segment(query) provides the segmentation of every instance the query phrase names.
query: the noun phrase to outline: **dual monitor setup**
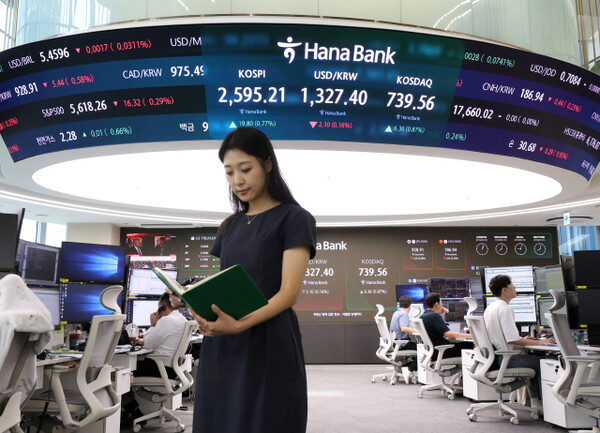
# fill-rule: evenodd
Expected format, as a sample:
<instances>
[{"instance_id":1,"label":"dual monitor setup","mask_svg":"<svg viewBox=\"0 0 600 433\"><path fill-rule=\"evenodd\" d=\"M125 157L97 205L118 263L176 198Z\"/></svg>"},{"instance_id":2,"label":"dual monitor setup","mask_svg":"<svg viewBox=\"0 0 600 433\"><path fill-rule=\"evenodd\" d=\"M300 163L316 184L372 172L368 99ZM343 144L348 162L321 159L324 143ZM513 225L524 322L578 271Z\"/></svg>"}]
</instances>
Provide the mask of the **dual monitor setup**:
<instances>
[{"instance_id":1,"label":"dual monitor setup","mask_svg":"<svg viewBox=\"0 0 600 433\"><path fill-rule=\"evenodd\" d=\"M142 261L136 261L129 267L127 288L128 287L126 311L127 315L127 323L134 323L140 327L146 327L150 326L150 317L151 313L156 312L158 300L165 290L165 285L154 273L150 267L150 263ZM178 272L175 267L163 269L171 278L176 280L178 276Z\"/></svg>"},{"instance_id":2,"label":"dual monitor setup","mask_svg":"<svg viewBox=\"0 0 600 433\"><path fill-rule=\"evenodd\" d=\"M165 286L155 275L151 267L157 263L144 262L134 259L130 264L125 247L71 242L63 242L60 248L20 240L15 259L15 270L50 311L53 323L57 327L63 322L74 324L89 324L94 315L112 314L100 303L100 295L105 288L114 285L121 285L128 288L128 292L119 296L118 301L128 318L128 323L132 322L140 326L149 326L150 314L157 310L157 302L160 296L165 290ZM173 278L177 279L177 270L173 268L164 270ZM174 263L158 263L162 266L174 266Z\"/></svg>"},{"instance_id":3,"label":"dual monitor setup","mask_svg":"<svg viewBox=\"0 0 600 433\"><path fill-rule=\"evenodd\" d=\"M443 306L449 310L446 316L446 320L450 322L460 322L464 320L468 307L463 298L471 296L471 288L476 292L475 283L472 283L470 278L429 278L429 285L421 284L396 285L396 292L397 302L403 296L409 296L414 304L424 304L427 293L438 293L442 300ZM426 309L425 304L422 309Z\"/></svg>"},{"instance_id":4,"label":"dual monitor setup","mask_svg":"<svg viewBox=\"0 0 600 433\"><path fill-rule=\"evenodd\" d=\"M536 269L536 296L540 329L549 328L549 324L545 316L554 302L549 290L555 290L561 293L565 299L565 305L557 312L567 315L570 328L574 330L586 330L590 345L600 345L600 315L598 315L598 305L600 305L600 251L594 250L586 250L582 251L575 251L573 256L561 256L561 264Z\"/></svg>"},{"instance_id":5,"label":"dual monitor setup","mask_svg":"<svg viewBox=\"0 0 600 433\"><path fill-rule=\"evenodd\" d=\"M414 303L424 303L427 293L440 293L443 305L450 311L445 318L449 322L462 322L467 311L467 305L462 298L470 296L478 299L481 309L474 314L481 313L489 305L497 299L489 290L489 282L494 276L502 274L509 275L518 295L509 304L515 313L515 321L524 327L535 325L542 330L550 328L545 316L554 302L549 290L556 290L564 295L567 304L557 312L567 314L571 329L587 329L590 344L600 344L599 333L600 317L597 313L597 307L600 303L600 251L576 251L573 256L560 256L560 264L535 268L530 266L481 267L481 278L431 278L428 285L421 284L397 285L396 290L397 299L404 295L411 297Z\"/></svg>"}]
</instances>

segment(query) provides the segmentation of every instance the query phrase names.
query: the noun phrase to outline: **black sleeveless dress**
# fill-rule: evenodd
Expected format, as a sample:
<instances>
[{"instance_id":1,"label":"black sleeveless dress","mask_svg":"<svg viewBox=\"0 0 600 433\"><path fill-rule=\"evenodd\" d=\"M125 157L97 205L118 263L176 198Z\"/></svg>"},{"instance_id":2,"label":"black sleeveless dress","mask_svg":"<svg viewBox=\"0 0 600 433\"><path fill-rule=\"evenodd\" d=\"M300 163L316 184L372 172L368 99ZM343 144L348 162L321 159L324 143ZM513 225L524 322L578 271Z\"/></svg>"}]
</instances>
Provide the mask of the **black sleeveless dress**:
<instances>
[{"instance_id":1,"label":"black sleeveless dress","mask_svg":"<svg viewBox=\"0 0 600 433\"><path fill-rule=\"evenodd\" d=\"M302 433L306 432L307 412L307 399L306 376L301 338L297 317L291 308L268 320L240 334L205 338L202 346L196 382L193 429L193 433ZM316 241L316 226L314 217L300 206L292 204L281 204L254 217L241 214L235 216L226 229L220 228L211 253L221 258L221 270L238 263L242 265L268 299L280 290L283 251L301 245L308 245L314 258Z\"/></svg>"}]
</instances>

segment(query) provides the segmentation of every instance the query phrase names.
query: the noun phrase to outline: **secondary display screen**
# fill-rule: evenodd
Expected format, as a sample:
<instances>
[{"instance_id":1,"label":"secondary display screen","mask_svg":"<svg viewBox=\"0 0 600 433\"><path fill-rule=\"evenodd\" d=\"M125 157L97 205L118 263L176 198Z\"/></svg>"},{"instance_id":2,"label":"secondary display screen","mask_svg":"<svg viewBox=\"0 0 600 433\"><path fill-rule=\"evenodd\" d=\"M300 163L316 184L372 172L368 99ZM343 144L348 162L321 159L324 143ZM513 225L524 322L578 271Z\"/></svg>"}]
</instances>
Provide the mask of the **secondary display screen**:
<instances>
[{"instance_id":1,"label":"secondary display screen","mask_svg":"<svg viewBox=\"0 0 600 433\"><path fill-rule=\"evenodd\" d=\"M59 254L60 248L28 242L25 242L23 256L21 263L21 275L27 284L52 285L56 284L57 280L57 271Z\"/></svg>"},{"instance_id":2,"label":"secondary display screen","mask_svg":"<svg viewBox=\"0 0 600 433\"><path fill-rule=\"evenodd\" d=\"M319 24L307 19L302 23L272 24L249 18L247 23L194 24L187 20L178 25L126 27L59 37L24 45L0 53L0 132L14 161L61 150L137 142L220 139L237 126L259 127L272 139L321 141L326 140L451 148L502 155L540 162L570 170L590 180L600 156L600 77L586 70L542 55L488 43L433 34L410 32L399 27L365 28Z\"/></svg>"},{"instance_id":3,"label":"secondary display screen","mask_svg":"<svg viewBox=\"0 0 600 433\"><path fill-rule=\"evenodd\" d=\"M492 267L484 268L483 270L486 294L492 294L489 284L493 277L499 275L508 275L518 294L525 293L533 293L535 288L534 281L533 266L505 266L503 267Z\"/></svg>"},{"instance_id":4,"label":"secondary display screen","mask_svg":"<svg viewBox=\"0 0 600 433\"><path fill-rule=\"evenodd\" d=\"M469 289L469 278L457 278L453 279L439 278L431 278L429 281L429 293L436 293L440 294L441 298L462 298L470 296Z\"/></svg>"},{"instance_id":5,"label":"secondary display screen","mask_svg":"<svg viewBox=\"0 0 600 433\"><path fill-rule=\"evenodd\" d=\"M574 252L575 275L575 279L577 286L581 286L599 288L600 286L600 274L598 271L600 264L600 251L596 250L582 250Z\"/></svg>"},{"instance_id":6,"label":"secondary display screen","mask_svg":"<svg viewBox=\"0 0 600 433\"><path fill-rule=\"evenodd\" d=\"M16 255L20 232L19 227L18 216L15 214L4 214L0 213L0 244L3 246L0 249L0 271L13 271L15 266L15 257Z\"/></svg>"},{"instance_id":7,"label":"secondary display screen","mask_svg":"<svg viewBox=\"0 0 600 433\"><path fill-rule=\"evenodd\" d=\"M49 311L51 315L52 324L57 327L60 323L60 298L58 289L40 288L31 288L32 292L38 297Z\"/></svg>"},{"instance_id":8,"label":"secondary display screen","mask_svg":"<svg viewBox=\"0 0 600 433\"><path fill-rule=\"evenodd\" d=\"M551 296L550 298L546 297L537 297L537 306L539 321L539 327L546 328L550 327L550 324L546 317L546 313L548 313L550 308L554 303L554 300ZM557 309L557 314L567 314L567 307L566 302L558 311Z\"/></svg>"},{"instance_id":9,"label":"secondary display screen","mask_svg":"<svg viewBox=\"0 0 600 433\"><path fill-rule=\"evenodd\" d=\"M449 322L462 322L468 311L469 307L467 303L461 300L451 299L447 299L442 301L442 306L449 310L444 319Z\"/></svg>"},{"instance_id":10,"label":"secondary display screen","mask_svg":"<svg viewBox=\"0 0 600 433\"><path fill-rule=\"evenodd\" d=\"M60 307L60 315L61 321L65 321L69 323L90 322L95 315L109 315L114 312L104 307L100 301L100 295L109 285L73 283L63 283L59 285ZM122 304L122 296L120 293L117 299L118 306Z\"/></svg>"},{"instance_id":11,"label":"secondary display screen","mask_svg":"<svg viewBox=\"0 0 600 433\"><path fill-rule=\"evenodd\" d=\"M150 320L150 314L157 312L158 306L158 298L154 299L128 299L127 322L129 323L133 323L141 327L148 327L151 325Z\"/></svg>"},{"instance_id":12,"label":"secondary display screen","mask_svg":"<svg viewBox=\"0 0 600 433\"><path fill-rule=\"evenodd\" d=\"M554 290L565 293L566 287L564 280L562 266L560 265L554 265L552 266L548 266L536 269L535 295L550 295L550 290Z\"/></svg>"},{"instance_id":13,"label":"secondary display screen","mask_svg":"<svg viewBox=\"0 0 600 433\"><path fill-rule=\"evenodd\" d=\"M123 283L125 276L125 248L120 246L93 244L90 244L62 241L61 248L59 274L59 279L74 282L102 282L119 284Z\"/></svg>"},{"instance_id":14,"label":"secondary display screen","mask_svg":"<svg viewBox=\"0 0 600 433\"><path fill-rule=\"evenodd\" d=\"M166 286L156 275L152 269L130 268L129 283L129 296L139 296L154 295L158 296L162 295L165 291ZM164 272L172 278L176 280L177 278L177 270L164 269Z\"/></svg>"},{"instance_id":15,"label":"secondary display screen","mask_svg":"<svg viewBox=\"0 0 600 433\"><path fill-rule=\"evenodd\" d=\"M401 296L406 296L410 297L413 303L423 303L427 294L427 286L421 284L417 285L413 284L413 285L395 285L396 293L396 299L398 303Z\"/></svg>"},{"instance_id":16,"label":"secondary display screen","mask_svg":"<svg viewBox=\"0 0 600 433\"><path fill-rule=\"evenodd\" d=\"M532 293L531 295L519 295L510 301L509 305L515 314L515 321L518 323L535 323L537 319L536 312L536 306L535 297ZM497 297L487 296L485 297L486 307L497 300Z\"/></svg>"}]
</instances>

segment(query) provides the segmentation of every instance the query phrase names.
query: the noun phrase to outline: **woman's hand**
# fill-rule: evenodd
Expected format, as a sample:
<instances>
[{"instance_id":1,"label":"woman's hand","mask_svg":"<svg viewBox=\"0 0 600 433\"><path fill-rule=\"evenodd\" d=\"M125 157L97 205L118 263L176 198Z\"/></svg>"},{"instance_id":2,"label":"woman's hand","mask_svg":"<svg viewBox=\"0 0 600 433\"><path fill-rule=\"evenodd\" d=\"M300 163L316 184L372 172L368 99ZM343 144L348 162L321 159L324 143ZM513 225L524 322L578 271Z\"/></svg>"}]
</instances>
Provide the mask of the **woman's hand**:
<instances>
[{"instance_id":1,"label":"woman's hand","mask_svg":"<svg viewBox=\"0 0 600 433\"><path fill-rule=\"evenodd\" d=\"M171 304L174 309L178 309L185 306L185 304L182 300L181 298L176 295L168 288L164 289L169 295L169 300Z\"/></svg>"},{"instance_id":2,"label":"woman's hand","mask_svg":"<svg viewBox=\"0 0 600 433\"><path fill-rule=\"evenodd\" d=\"M199 324L198 332L208 337L232 334L237 334L243 332L245 329L244 325L240 321L236 320L231 316L225 313L219 308L214 303L211 307L212 311L218 316L216 320L211 322L199 315L191 309L188 310Z\"/></svg>"}]
</instances>

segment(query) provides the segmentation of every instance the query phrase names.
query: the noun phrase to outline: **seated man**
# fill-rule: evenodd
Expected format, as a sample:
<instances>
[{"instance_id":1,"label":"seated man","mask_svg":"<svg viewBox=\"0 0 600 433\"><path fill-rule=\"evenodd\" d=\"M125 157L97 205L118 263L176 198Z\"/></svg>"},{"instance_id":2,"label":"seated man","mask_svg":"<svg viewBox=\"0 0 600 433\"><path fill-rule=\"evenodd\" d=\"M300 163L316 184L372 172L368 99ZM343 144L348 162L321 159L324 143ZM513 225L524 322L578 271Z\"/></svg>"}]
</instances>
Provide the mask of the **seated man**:
<instances>
[{"instance_id":1,"label":"seated man","mask_svg":"<svg viewBox=\"0 0 600 433\"><path fill-rule=\"evenodd\" d=\"M487 330L492 343L497 350L507 348L511 350L516 346L545 345L542 341L529 336L521 338L516 324L514 312L508 305L511 300L516 297L516 290L508 275L497 275L490 280L489 287L493 295L499 298L486 308L484 315ZM536 379L532 380L528 388L532 407L542 414L542 406L540 400L540 358L533 355L520 354L511 357L508 364L508 368L529 367L535 371ZM498 356L498 362L501 363L502 357Z\"/></svg>"},{"instance_id":2,"label":"seated man","mask_svg":"<svg viewBox=\"0 0 600 433\"><path fill-rule=\"evenodd\" d=\"M180 342L186 323L185 317L176 309L174 309L170 301L168 293L163 293L158 302L158 310L150 315L150 327L144 333L144 338L139 340L145 348L154 350L151 354L165 356L172 358ZM136 370L133 372L134 376L160 376L158 368L155 362L148 358L138 360ZM172 359L164 363L168 374L171 379L177 377L172 369Z\"/></svg>"},{"instance_id":3,"label":"seated man","mask_svg":"<svg viewBox=\"0 0 600 433\"><path fill-rule=\"evenodd\" d=\"M445 316L449 311L443 307L441 298L438 293L429 293L425 299L425 303L428 309L420 317L434 346L454 344L454 347L446 350L443 354L443 358L448 358L461 357L461 353L462 349L471 349L474 347L472 342L450 342L449 339L471 338L470 334L462 333L451 331L445 320ZM434 354L433 359L437 359L437 350Z\"/></svg>"},{"instance_id":4,"label":"seated man","mask_svg":"<svg viewBox=\"0 0 600 433\"><path fill-rule=\"evenodd\" d=\"M158 310L150 315L150 320L151 326L145 331L143 339L138 339L138 343L143 343L144 347L149 349L153 349L152 354L170 357L165 363L167 374L169 378L175 378L176 374L172 368L172 358L181 340L186 323L186 320L177 309L174 309L169 299L169 293L163 293L158 302ZM143 415L131 391L122 396L122 410L121 423L128 424L134 419ZM151 376L161 377L157 364L150 358L137 359L137 365L133 373L134 377Z\"/></svg>"},{"instance_id":5,"label":"seated man","mask_svg":"<svg viewBox=\"0 0 600 433\"><path fill-rule=\"evenodd\" d=\"M397 340L408 340L408 334L414 334L418 333L417 329L410 327L410 320L409 313L411 308L412 302L411 298L407 296L401 296L398 301L400 307L393 315L390 324L390 330L394 332ZM401 369L406 384L409 384L412 376L414 375L411 373L417 370L416 357L411 363ZM416 350L417 346L415 342L411 341L408 341L401 346L401 350Z\"/></svg>"}]
</instances>

